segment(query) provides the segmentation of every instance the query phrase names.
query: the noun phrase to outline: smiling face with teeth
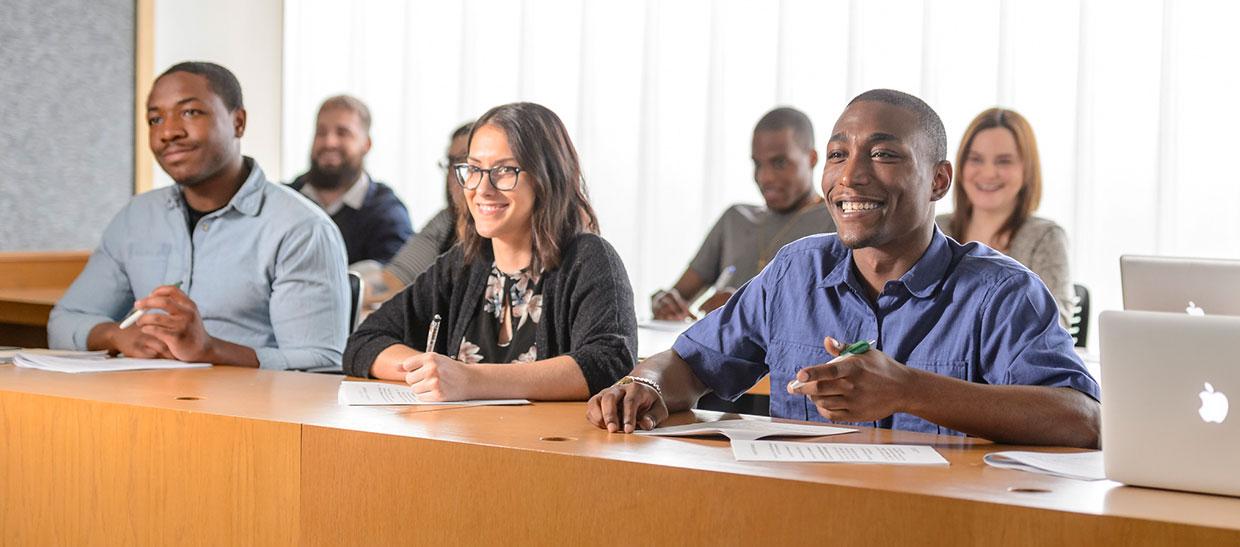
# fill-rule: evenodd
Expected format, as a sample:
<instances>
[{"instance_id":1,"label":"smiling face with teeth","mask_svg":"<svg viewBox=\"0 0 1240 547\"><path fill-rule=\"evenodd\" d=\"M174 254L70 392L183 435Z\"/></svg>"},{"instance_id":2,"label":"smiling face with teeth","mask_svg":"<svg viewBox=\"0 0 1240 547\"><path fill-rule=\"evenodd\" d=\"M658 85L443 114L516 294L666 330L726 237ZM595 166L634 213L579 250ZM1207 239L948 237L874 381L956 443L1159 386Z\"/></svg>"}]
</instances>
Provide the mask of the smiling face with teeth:
<instances>
[{"instance_id":1,"label":"smiling face with teeth","mask_svg":"<svg viewBox=\"0 0 1240 547\"><path fill-rule=\"evenodd\" d=\"M928 244L934 228L934 202L944 196L951 181L951 163L933 158L931 139L920 128L917 114L909 109L877 101L862 100L851 104L837 121L827 146L822 188L842 242L854 250L871 249L892 258L909 257L915 262Z\"/></svg>"},{"instance_id":2,"label":"smiling face with teeth","mask_svg":"<svg viewBox=\"0 0 1240 547\"><path fill-rule=\"evenodd\" d=\"M508 191L498 191L485 175L477 188L464 190L464 197L474 222L475 229L480 237L492 239L493 243L514 249L521 249L528 253L531 245L532 215L535 199L535 181L528 171L521 171L515 189ZM519 167L504 130L496 125L489 124L475 130L469 147L468 163L485 169L501 166Z\"/></svg>"}]
</instances>

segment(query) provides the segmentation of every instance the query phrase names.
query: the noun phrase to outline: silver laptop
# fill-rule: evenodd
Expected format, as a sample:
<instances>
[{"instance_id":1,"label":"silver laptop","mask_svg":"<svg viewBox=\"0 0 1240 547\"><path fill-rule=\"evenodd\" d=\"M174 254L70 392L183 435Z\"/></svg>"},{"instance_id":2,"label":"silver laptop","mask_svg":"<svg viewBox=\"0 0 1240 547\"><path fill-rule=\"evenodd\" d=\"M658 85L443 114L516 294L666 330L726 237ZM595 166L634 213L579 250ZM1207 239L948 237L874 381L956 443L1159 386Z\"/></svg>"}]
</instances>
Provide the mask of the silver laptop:
<instances>
[{"instance_id":1,"label":"silver laptop","mask_svg":"<svg viewBox=\"0 0 1240 547\"><path fill-rule=\"evenodd\" d=\"M1120 257L1120 264L1124 309L1181 313L1200 313L1206 315L1240 315L1240 261L1232 260L1125 255Z\"/></svg>"},{"instance_id":2,"label":"silver laptop","mask_svg":"<svg viewBox=\"0 0 1240 547\"><path fill-rule=\"evenodd\" d=\"M1105 311L1100 315L1103 460L1107 478L1132 485L1240 496L1240 363L1240 317L1212 316L1132 311Z\"/></svg>"}]
</instances>

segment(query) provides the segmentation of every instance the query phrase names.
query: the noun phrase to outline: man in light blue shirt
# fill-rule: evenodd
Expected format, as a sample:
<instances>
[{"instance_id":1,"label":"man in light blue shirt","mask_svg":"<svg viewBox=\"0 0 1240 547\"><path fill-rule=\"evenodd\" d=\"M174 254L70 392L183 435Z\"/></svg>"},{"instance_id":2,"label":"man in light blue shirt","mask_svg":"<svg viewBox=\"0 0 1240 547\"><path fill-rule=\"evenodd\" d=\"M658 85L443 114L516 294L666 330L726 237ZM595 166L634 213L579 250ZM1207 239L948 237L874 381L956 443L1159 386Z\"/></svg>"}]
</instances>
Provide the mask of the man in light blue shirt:
<instances>
[{"instance_id":1,"label":"man in light blue shirt","mask_svg":"<svg viewBox=\"0 0 1240 547\"><path fill-rule=\"evenodd\" d=\"M178 184L138 195L111 221L85 269L51 313L48 330L52 348L103 350L133 357L153 357L270 369L338 369L346 339L349 303L344 246L338 230L322 211L284 186L269 182L254 160L239 153L246 120L239 83L229 70L211 63L192 62L175 65L157 79L148 98L149 143L158 163ZM118 324L132 308L151 310L126 329Z\"/></svg>"},{"instance_id":2,"label":"man in light blue shirt","mask_svg":"<svg viewBox=\"0 0 1240 547\"><path fill-rule=\"evenodd\" d=\"M769 372L771 379L771 416L794 419L839 422L943 434L970 434L1001 442L1091 447L1098 446L1100 389L1073 350L1070 335L1059 325L1055 300L1036 275L1006 256L978 243L963 245L945 237L934 225L934 202L946 194L952 177L942 122L929 106L913 96L890 90L874 90L855 97L838 120L828 142L822 187L839 233L807 237L783 247L772 262L723 306L686 331L670 350L646 360L627 378L590 399L587 419L612 432L653 428L672 411L687 409L707 390L733 400ZM829 363L849 342L876 340L876 349Z\"/></svg>"}]
</instances>

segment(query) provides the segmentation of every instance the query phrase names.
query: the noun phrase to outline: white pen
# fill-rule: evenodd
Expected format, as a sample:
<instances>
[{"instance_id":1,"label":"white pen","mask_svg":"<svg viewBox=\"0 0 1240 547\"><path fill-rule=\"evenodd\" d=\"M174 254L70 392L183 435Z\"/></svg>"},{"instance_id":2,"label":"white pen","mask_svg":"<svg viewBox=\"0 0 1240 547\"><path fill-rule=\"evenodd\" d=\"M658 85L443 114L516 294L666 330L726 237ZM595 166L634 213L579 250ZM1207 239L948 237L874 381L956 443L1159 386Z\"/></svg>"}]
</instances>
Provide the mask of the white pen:
<instances>
[{"instance_id":1,"label":"white pen","mask_svg":"<svg viewBox=\"0 0 1240 547\"><path fill-rule=\"evenodd\" d=\"M736 270L736 266L729 266L723 270L723 271L717 279L712 288L716 292L722 291L728 287L732 277L734 276Z\"/></svg>"},{"instance_id":2,"label":"white pen","mask_svg":"<svg viewBox=\"0 0 1240 547\"><path fill-rule=\"evenodd\" d=\"M136 323L136 321L148 310L134 308L122 321L119 326L120 329L124 329L129 327ZM182 283L178 281L170 286L178 289Z\"/></svg>"},{"instance_id":3,"label":"white pen","mask_svg":"<svg viewBox=\"0 0 1240 547\"><path fill-rule=\"evenodd\" d=\"M442 319L439 314L435 314L430 325L428 332L428 337L425 351L428 353L433 352L436 344L439 330Z\"/></svg>"}]
</instances>

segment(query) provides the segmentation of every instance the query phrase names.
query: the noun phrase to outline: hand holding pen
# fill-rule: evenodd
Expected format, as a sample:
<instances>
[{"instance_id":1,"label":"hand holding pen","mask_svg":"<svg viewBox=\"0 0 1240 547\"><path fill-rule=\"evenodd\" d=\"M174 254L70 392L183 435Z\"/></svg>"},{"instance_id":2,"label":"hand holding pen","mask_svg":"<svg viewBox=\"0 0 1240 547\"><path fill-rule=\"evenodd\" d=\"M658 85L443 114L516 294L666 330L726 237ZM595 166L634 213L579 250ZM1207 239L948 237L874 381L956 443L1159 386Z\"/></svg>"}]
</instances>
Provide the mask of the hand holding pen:
<instances>
[{"instance_id":1,"label":"hand holding pen","mask_svg":"<svg viewBox=\"0 0 1240 547\"><path fill-rule=\"evenodd\" d=\"M119 328L124 329L128 328L137 322L138 319L148 311L148 309L139 308L135 306L131 311L119 324ZM178 281L169 286L179 289L182 283Z\"/></svg>"},{"instance_id":2,"label":"hand holding pen","mask_svg":"<svg viewBox=\"0 0 1240 547\"><path fill-rule=\"evenodd\" d=\"M808 396L822 416L832 421L863 422L878 420L899 412L905 412L918 393L915 384L919 378L919 371L897 362L883 352L873 348L874 341L860 341L847 346L827 336L823 343L828 352L836 357L826 363L806 367L797 372L796 379L787 386L788 393Z\"/></svg>"}]
</instances>

